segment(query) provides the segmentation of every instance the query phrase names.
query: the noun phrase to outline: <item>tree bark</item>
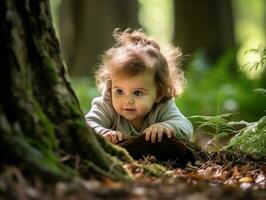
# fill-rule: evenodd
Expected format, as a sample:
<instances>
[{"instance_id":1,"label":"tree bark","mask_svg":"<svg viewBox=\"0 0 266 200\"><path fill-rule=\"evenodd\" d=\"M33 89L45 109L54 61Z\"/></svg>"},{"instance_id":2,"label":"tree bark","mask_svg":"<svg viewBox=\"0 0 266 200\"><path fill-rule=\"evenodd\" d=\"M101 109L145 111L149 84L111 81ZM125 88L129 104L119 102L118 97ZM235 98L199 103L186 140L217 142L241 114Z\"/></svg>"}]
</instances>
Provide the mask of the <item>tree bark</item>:
<instances>
[{"instance_id":1,"label":"tree bark","mask_svg":"<svg viewBox=\"0 0 266 200\"><path fill-rule=\"evenodd\" d=\"M0 83L1 87L0 92L1 99L0 106L0 142L1 158L3 163L14 163L30 171L34 171L46 177L54 179L72 179L78 176L77 172L69 167L61 163L55 153L61 150L74 154L78 154L86 161L88 170L92 169L99 174L108 176L115 179L123 180L127 180L131 179L130 175L112 155L119 154L129 161L132 159L125 152L118 148L114 152L113 146L105 142L102 137L98 136L86 126L78 101L68 81L66 68L63 63L58 41L53 28L50 10L49 0L41 0L37 1L31 0L2 0L0 3L0 28L1 32L0 43L0 54L1 58L0 69Z\"/></svg>"}]
</instances>

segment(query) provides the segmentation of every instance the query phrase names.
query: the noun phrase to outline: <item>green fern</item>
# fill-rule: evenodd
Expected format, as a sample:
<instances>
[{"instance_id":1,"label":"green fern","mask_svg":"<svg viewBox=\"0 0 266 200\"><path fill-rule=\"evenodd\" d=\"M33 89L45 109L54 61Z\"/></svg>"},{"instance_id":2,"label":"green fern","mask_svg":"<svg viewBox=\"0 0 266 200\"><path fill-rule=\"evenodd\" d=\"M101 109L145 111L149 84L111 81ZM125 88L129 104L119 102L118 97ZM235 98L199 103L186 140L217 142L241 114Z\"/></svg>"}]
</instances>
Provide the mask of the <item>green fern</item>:
<instances>
[{"instance_id":1,"label":"green fern","mask_svg":"<svg viewBox=\"0 0 266 200\"><path fill-rule=\"evenodd\" d=\"M266 46L262 44L261 44L257 47L259 48L255 48L247 50L245 53L246 54L250 53L255 54L258 56L259 56L259 58L257 62L250 62L244 65L245 66L246 66L251 70L253 69L258 70L260 68L265 69L266 65Z\"/></svg>"},{"instance_id":2,"label":"green fern","mask_svg":"<svg viewBox=\"0 0 266 200\"><path fill-rule=\"evenodd\" d=\"M204 116L198 115L192 116L189 118L193 120L196 119L195 123L200 124L198 128L207 128L206 131L206 133L217 139L220 139L228 136L235 133L234 124L230 123L231 122L227 119L235 113L225 113L227 114L223 114L214 116Z\"/></svg>"},{"instance_id":3,"label":"green fern","mask_svg":"<svg viewBox=\"0 0 266 200\"><path fill-rule=\"evenodd\" d=\"M220 108L219 110L220 104L220 94L218 91L217 100L216 115L214 116L204 116L198 115L190 117L192 119L198 118L198 121L195 122L201 125L197 128L209 127L211 131L207 131L205 132L210 135L215 138L213 139L218 139L226 137L234 132L234 130L233 126L231 126L228 120L229 117L233 115L233 113L218 114L220 113Z\"/></svg>"},{"instance_id":4,"label":"green fern","mask_svg":"<svg viewBox=\"0 0 266 200\"><path fill-rule=\"evenodd\" d=\"M262 96L266 96L266 89L262 88L258 88L254 90L257 94Z\"/></svg>"}]
</instances>

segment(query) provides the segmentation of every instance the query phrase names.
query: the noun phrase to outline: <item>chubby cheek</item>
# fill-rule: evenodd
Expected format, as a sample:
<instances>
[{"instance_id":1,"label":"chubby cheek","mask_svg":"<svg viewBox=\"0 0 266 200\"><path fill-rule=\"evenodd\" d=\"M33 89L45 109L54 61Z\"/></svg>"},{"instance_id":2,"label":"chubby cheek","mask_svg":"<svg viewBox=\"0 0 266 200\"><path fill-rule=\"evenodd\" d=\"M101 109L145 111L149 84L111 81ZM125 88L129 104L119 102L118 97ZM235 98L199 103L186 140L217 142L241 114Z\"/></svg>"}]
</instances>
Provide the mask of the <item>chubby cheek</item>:
<instances>
[{"instance_id":1,"label":"chubby cheek","mask_svg":"<svg viewBox=\"0 0 266 200\"><path fill-rule=\"evenodd\" d=\"M121 103L120 102L118 99L114 98L112 98L112 104L116 112L119 112Z\"/></svg>"},{"instance_id":2,"label":"chubby cheek","mask_svg":"<svg viewBox=\"0 0 266 200\"><path fill-rule=\"evenodd\" d=\"M137 106L139 114L140 113L147 114L150 110L152 106L153 105L148 104L144 102L140 102L142 103L138 103L140 104Z\"/></svg>"},{"instance_id":3,"label":"chubby cheek","mask_svg":"<svg viewBox=\"0 0 266 200\"><path fill-rule=\"evenodd\" d=\"M113 105L114 109L116 113L121 115L123 113L119 110L122 110L117 106Z\"/></svg>"}]
</instances>

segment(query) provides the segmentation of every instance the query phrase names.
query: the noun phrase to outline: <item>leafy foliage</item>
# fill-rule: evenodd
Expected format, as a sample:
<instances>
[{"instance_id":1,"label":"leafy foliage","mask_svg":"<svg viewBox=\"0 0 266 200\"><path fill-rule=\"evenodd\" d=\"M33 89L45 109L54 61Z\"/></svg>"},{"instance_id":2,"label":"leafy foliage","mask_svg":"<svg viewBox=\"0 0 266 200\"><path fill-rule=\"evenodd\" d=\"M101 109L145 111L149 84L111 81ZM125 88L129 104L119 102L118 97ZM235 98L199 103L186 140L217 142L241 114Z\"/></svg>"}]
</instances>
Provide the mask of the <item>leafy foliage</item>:
<instances>
[{"instance_id":1,"label":"leafy foliage","mask_svg":"<svg viewBox=\"0 0 266 200\"><path fill-rule=\"evenodd\" d=\"M251 155L261 157L266 155L266 115L259 120L259 121L251 123L245 128L241 130L238 134L231 139L229 143L225 148L225 149L238 150L248 155Z\"/></svg>"},{"instance_id":2,"label":"leafy foliage","mask_svg":"<svg viewBox=\"0 0 266 200\"><path fill-rule=\"evenodd\" d=\"M227 119L232 115L231 113L219 115L220 93L218 96L217 110L215 116L203 116L199 115L190 117L192 119L197 119L196 123L200 124L199 128L207 128L207 133L214 138L206 144L213 144L212 142L217 140L228 136L237 133L234 127L241 126L246 126L237 135L233 136L229 142L223 150L230 150L239 151L247 155L253 154L257 156L264 156L266 152L266 136L265 132L266 128L265 122L266 116L262 117L258 122L248 123L244 121L238 122L231 122ZM260 59L255 63L248 63L250 70L254 68L256 71L260 68L265 69L265 61L266 55L265 46L261 45L256 49L251 49L247 51L251 53L258 54ZM252 92L244 92L250 95L259 94L262 100L264 95L265 97L266 91L264 88L256 88L253 93L251 88L250 91ZM217 142L214 146L217 151L221 150ZM258 103L258 97L251 103L257 102L255 105ZM261 111L263 114L264 109L262 107ZM253 104L250 108L254 108ZM265 103L260 104L265 106Z\"/></svg>"},{"instance_id":3,"label":"leafy foliage","mask_svg":"<svg viewBox=\"0 0 266 200\"><path fill-rule=\"evenodd\" d=\"M229 143L225 148L225 149L229 149L238 150L248 155L253 155L260 157L265 156L266 152L266 116L264 116L258 121L253 123L249 123L249 125L245 128L241 130L238 134L231 139ZM248 63L246 64L250 66L250 69L256 68L254 69L257 70L260 68L265 71L266 67L266 50L265 46L261 44L257 48L248 50L247 53L253 53L258 55L259 57L258 62ZM262 88L258 88L254 90L256 91L255 92L264 97L266 93L266 89Z\"/></svg>"},{"instance_id":4,"label":"leafy foliage","mask_svg":"<svg viewBox=\"0 0 266 200\"><path fill-rule=\"evenodd\" d=\"M246 54L250 53L255 55L259 57L258 58L257 61L251 62L250 62L244 65L246 66L251 70L253 69L258 70L259 68L264 69L266 68L266 46L262 44L260 44L257 48L253 48L246 51L245 54Z\"/></svg>"},{"instance_id":5,"label":"leafy foliage","mask_svg":"<svg viewBox=\"0 0 266 200\"><path fill-rule=\"evenodd\" d=\"M211 136L211 138L205 145L205 150L212 152L219 152L222 148L222 146L219 141L230 136L236 133L236 131L234 128L235 124L234 123L230 123L229 118L234 114L232 113L227 113L225 114L218 115L212 116L208 116L194 115L196 116L189 117L192 122L196 124L199 124L198 129L200 129L204 130L204 133Z\"/></svg>"},{"instance_id":6,"label":"leafy foliage","mask_svg":"<svg viewBox=\"0 0 266 200\"><path fill-rule=\"evenodd\" d=\"M232 125L231 123L230 125L228 118L233 115L232 113L229 113L220 115L212 116L202 116L198 115L190 117L190 119L196 119L200 120L195 122L200 124L201 125L197 128L201 128L205 127L212 128L205 132L217 139L226 137L234 133L235 131L235 130Z\"/></svg>"},{"instance_id":7,"label":"leafy foliage","mask_svg":"<svg viewBox=\"0 0 266 200\"><path fill-rule=\"evenodd\" d=\"M238 113L241 115L234 115L232 120L240 121L238 120L254 121L261 117L265 114L264 110L266 109L265 100L263 97L254 92L254 88L264 88L262 81L249 80L246 75L242 71L238 70L238 67L231 63L235 53L232 49L224 54L216 64L212 65L209 64L200 52L192 56L187 66L186 75L188 82L187 87L182 96L176 99L177 105L186 116L192 116L196 114L203 115L217 115L216 109L217 103L217 97L219 94L220 102L220 113ZM235 68L235 73L233 68Z\"/></svg>"},{"instance_id":8,"label":"leafy foliage","mask_svg":"<svg viewBox=\"0 0 266 200\"><path fill-rule=\"evenodd\" d=\"M262 88L258 88L254 90L256 93L262 96L266 96L266 89Z\"/></svg>"}]
</instances>

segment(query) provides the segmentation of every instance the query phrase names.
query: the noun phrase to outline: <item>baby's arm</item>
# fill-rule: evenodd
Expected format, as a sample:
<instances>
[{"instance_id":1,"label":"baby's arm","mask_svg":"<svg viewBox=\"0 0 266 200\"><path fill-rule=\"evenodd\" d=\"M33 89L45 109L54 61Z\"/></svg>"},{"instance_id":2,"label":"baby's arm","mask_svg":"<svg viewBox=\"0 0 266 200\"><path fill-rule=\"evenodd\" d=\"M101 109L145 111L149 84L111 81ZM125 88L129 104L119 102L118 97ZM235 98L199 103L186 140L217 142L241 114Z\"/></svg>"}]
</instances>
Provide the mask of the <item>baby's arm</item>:
<instances>
[{"instance_id":1,"label":"baby's arm","mask_svg":"<svg viewBox=\"0 0 266 200\"><path fill-rule=\"evenodd\" d=\"M161 115L160 120L160 124L164 125L170 128L173 132L176 137L184 136L190 139L192 138L193 132L193 128L191 123L179 110L176 105L174 100L168 100L170 101L166 102L166 105L159 114Z\"/></svg>"},{"instance_id":2,"label":"baby's arm","mask_svg":"<svg viewBox=\"0 0 266 200\"><path fill-rule=\"evenodd\" d=\"M157 123L152 125L145 130L144 132L146 140L151 140L151 142L155 142L156 138L157 138L159 142L162 140L162 134L166 134L169 139L172 135L173 136L177 137L184 136L190 139L191 138L193 133L193 129L192 125L188 119L182 114L176 106L174 100L170 100L167 102L164 103L166 104L161 104L158 109L158 118L157 116L158 121ZM169 133L170 131L171 135Z\"/></svg>"},{"instance_id":3,"label":"baby's arm","mask_svg":"<svg viewBox=\"0 0 266 200\"><path fill-rule=\"evenodd\" d=\"M92 101L92 105L91 109L85 116L86 123L98 134L100 134L108 140L113 143L117 143L117 142L122 140L122 133L115 131L111 129L113 124L114 124L114 117L115 119L113 107L101 97L97 97Z\"/></svg>"}]
</instances>

